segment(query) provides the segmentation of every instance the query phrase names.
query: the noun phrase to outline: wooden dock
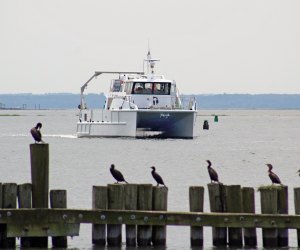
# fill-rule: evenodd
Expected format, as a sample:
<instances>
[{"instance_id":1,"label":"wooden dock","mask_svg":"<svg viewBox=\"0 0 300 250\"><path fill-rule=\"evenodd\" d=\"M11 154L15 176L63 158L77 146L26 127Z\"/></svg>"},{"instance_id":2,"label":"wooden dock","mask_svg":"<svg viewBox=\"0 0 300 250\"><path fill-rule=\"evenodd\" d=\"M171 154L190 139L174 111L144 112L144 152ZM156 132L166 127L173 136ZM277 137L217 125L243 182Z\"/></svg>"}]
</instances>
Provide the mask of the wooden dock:
<instances>
[{"instance_id":1,"label":"wooden dock","mask_svg":"<svg viewBox=\"0 0 300 250\"><path fill-rule=\"evenodd\" d=\"M52 247L67 247L68 241L67 236L79 236L81 223L92 224L91 244L102 246L119 246L124 242L129 246L135 247L152 246L166 246L167 226L187 226L191 228L190 238L185 241L192 246L203 246L204 241L210 240L214 246L246 247L255 247L260 244L264 247L287 247L289 243L288 228L297 230L298 243L300 247L300 188L294 188L295 215L288 214L288 186L268 186L260 188L261 208L262 214L255 213L255 192L253 188L236 185L208 184L207 188L210 202L210 213L203 212L205 187L195 186L189 188L189 195L190 211L180 212L168 211L168 188L152 186L151 184L112 184L105 186L93 186L92 195L92 209L67 209L67 190L49 190L49 144L31 144L30 147L32 183L19 184L13 183L0 183L0 248L16 248L16 237L20 237L20 247L48 247L48 237L52 237ZM212 239L203 239L203 227L212 227ZM262 243L257 243L256 228L262 228ZM125 238L122 234L122 225L125 225Z\"/></svg>"}]
</instances>

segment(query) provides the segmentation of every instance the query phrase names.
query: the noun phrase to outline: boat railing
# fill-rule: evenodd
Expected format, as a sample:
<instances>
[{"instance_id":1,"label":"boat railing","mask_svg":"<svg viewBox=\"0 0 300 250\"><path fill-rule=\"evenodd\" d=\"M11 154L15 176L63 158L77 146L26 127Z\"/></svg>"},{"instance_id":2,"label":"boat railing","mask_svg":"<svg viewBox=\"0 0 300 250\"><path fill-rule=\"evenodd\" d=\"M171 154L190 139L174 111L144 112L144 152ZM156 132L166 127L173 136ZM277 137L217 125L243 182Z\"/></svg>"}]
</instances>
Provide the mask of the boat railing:
<instances>
[{"instance_id":1,"label":"boat railing","mask_svg":"<svg viewBox=\"0 0 300 250\"><path fill-rule=\"evenodd\" d=\"M196 99L194 96L181 96L179 97L180 101L181 104L179 108L181 108L179 109L197 110L197 106Z\"/></svg>"},{"instance_id":2,"label":"boat railing","mask_svg":"<svg viewBox=\"0 0 300 250\"><path fill-rule=\"evenodd\" d=\"M98 123L119 123L119 114L118 112L114 112L110 110L102 109L88 109L84 110L81 110L79 117L79 121L87 124Z\"/></svg>"}]
</instances>

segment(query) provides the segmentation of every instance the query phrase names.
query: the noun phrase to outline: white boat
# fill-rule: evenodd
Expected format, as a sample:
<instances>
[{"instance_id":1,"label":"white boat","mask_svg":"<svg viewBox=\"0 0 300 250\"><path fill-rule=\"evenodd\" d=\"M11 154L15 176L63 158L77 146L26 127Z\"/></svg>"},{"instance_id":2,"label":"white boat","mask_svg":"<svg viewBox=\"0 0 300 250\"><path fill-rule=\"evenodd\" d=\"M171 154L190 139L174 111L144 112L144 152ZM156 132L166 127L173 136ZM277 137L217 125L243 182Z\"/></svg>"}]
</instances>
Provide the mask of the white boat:
<instances>
[{"instance_id":1,"label":"white boat","mask_svg":"<svg viewBox=\"0 0 300 250\"><path fill-rule=\"evenodd\" d=\"M163 75L156 75L154 71L155 63L160 60L152 59L149 51L143 63L147 65L147 73L141 72L124 72L96 71L81 88L81 97L79 119L77 123L77 137L150 137L173 138L195 138L195 125L197 114L197 107L195 97L188 98L185 102L181 97L176 84L174 80L165 79ZM113 74L118 75L117 79L112 80L109 92L106 97L105 105L103 109L88 109L87 105L84 99L84 92L90 81L102 74Z\"/></svg>"}]
</instances>

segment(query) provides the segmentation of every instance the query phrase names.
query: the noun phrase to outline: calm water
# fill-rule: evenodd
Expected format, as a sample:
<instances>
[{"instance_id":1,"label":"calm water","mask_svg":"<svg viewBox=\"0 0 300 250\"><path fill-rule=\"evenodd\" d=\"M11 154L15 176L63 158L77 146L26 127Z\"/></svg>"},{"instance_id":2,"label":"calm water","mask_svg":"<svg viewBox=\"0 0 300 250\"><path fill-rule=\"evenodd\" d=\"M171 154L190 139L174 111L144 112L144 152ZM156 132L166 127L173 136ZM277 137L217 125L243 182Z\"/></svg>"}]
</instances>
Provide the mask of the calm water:
<instances>
[{"instance_id":1,"label":"calm water","mask_svg":"<svg viewBox=\"0 0 300 250\"><path fill-rule=\"evenodd\" d=\"M68 193L68 208L91 208L92 185L104 185L114 182L109 171L110 164L114 163L118 169L122 171L129 183L154 183L150 171L150 166L155 165L169 188L168 210L175 211L188 211L188 187L194 185L206 186L209 181L206 160L210 159L219 174L220 181L226 184L237 184L257 188L270 182L265 164L272 163L274 167L274 171L279 175L283 183L289 186L289 212L294 214L293 201L293 187L300 187L300 177L295 174L300 167L300 111L296 110L288 111L277 110L269 111L238 111L234 110L200 111L196 128L198 137L193 140L124 139L120 138L77 139L75 135L77 116L77 110L41 111L26 111L0 110L0 145L1 149L0 160L1 182L14 182L21 183L30 182L30 171L29 144L33 142L28 130L38 122L43 122L42 132L45 140L50 146L50 189L66 189ZM189 227L168 227L167 249L189 249ZM82 225L79 236L69 240L69 248L91 249L91 225ZM204 231L205 243L205 248L211 248L211 229L206 227ZM296 247L295 230L291 230L290 245ZM203 120L209 120L210 130L206 131L202 130ZM205 189L205 212L209 211L208 195ZM260 213L259 194L256 191L256 211ZM219 122L215 124L213 114L218 114ZM259 246L261 246L261 231L258 229Z\"/></svg>"}]
</instances>

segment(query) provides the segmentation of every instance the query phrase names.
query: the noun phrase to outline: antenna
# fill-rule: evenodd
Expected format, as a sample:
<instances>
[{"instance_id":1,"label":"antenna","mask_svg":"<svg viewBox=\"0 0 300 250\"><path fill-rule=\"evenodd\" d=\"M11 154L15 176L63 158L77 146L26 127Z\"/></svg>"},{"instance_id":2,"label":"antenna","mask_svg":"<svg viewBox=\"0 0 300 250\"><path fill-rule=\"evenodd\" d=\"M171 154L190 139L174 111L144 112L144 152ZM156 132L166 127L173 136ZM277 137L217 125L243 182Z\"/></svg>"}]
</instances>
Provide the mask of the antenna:
<instances>
[{"instance_id":1,"label":"antenna","mask_svg":"<svg viewBox=\"0 0 300 250\"><path fill-rule=\"evenodd\" d=\"M148 74L152 74L153 76L154 72L155 62L157 61L161 61L157 59L152 59L151 56L150 48L149 43L149 39L148 41L148 48L147 59L143 60L146 62L147 62L147 72Z\"/></svg>"}]
</instances>

